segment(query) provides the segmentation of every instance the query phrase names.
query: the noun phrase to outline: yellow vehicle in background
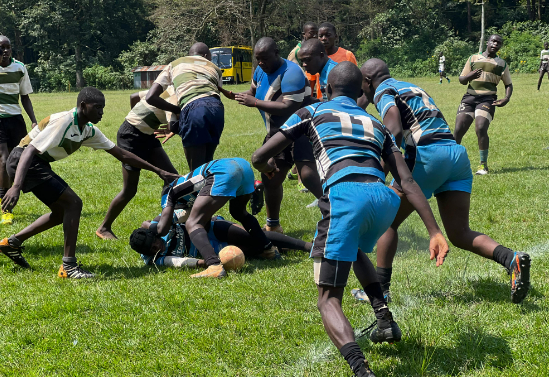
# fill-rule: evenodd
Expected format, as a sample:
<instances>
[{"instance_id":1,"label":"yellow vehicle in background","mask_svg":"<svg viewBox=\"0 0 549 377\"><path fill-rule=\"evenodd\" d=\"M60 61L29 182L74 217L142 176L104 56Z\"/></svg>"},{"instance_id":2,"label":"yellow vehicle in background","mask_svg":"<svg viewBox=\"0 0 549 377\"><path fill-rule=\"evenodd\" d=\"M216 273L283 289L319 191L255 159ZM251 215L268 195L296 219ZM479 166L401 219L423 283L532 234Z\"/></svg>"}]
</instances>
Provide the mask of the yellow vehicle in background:
<instances>
[{"instance_id":1,"label":"yellow vehicle in background","mask_svg":"<svg viewBox=\"0 0 549 377\"><path fill-rule=\"evenodd\" d=\"M251 81L252 75L252 48L248 46L229 46L227 47L216 47L210 49L212 56L212 62L218 66L223 71L223 82L232 83L239 83L249 81Z\"/></svg>"}]
</instances>

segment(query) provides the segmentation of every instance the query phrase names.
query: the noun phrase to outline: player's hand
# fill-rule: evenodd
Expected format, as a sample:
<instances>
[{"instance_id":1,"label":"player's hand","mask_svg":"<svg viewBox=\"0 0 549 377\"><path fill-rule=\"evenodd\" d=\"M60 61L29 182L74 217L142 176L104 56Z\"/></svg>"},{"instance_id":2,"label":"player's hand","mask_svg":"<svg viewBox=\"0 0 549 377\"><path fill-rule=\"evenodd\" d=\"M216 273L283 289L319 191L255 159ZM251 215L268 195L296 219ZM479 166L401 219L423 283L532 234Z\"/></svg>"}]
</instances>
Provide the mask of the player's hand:
<instances>
[{"instance_id":1,"label":"player's hand","mask_svg":"<svg viewBox=\"0 0 549 377\"><path fill-rule=\"evenodd\" d=\"M483 71L483 70L479 68L473 71L468 74L468 81L470 81L474 80L478 78L482 75Z\"/></svg>"},{"instance_id":2,"label":"player's hand","mask_svg":"<svg viewBox=\"0 0 549 377\"><path fill-rule=\"evenodd\" d=\"M267 163L266 167L265 168L262 172L263 173L268 177L266 178L272 179L279 170L274 159L275 158L270 158Z\"/></svg>"},{"instance_id":3,"label":"player's hand","mask_svg":"<svg viewBox=\"0 0 549 377\"><path fill-rule=\"evenodd\" d=\"M12 210L16 205L18 201L20 195L20 191L17 187L13 186L7 191L7 192L1 202L2 211L5 212L11 212Z\"/></svg>"},{"instance_id":4,"label":"player's hand","mask_svg":"<svg viewBox=\"0 0 549 377\"><path fill-rule=\"evenodd\" d=\"M162 125L155 131L154 132L155 138L158 139L164 138L166 139L162 141L162 144L165 144L169 139L175 135L174 133L169 131L168 126L169 125Z\"/></svg>"},{"instance_id":5,"label":"player's hand","mask_svg":"<svg viewBox=\"0 0 549 377\"><path fill-rule=\"evenodd\" d=\"M32 129L37 126L37 123L32 123L31 125L31 129Z\"/></svg>"},{"instance_id":6,"label":"player's hand","mask_svg":"<svg viewBox=\"0 0 549 377\"><path fill-rule=\"evenodd\" d=\"M441 233L437 233L430 238L429 251L430 249L430 260L434 260L436 257L436 267L442 265L449 251L449 248L445 238Z\"/></svg>"},{"instance_id":7,"label":"player's hand","mask_svg":"<svg viewBox=\"0 0 549 377\"><path fill-rule=\"evenodd\" d=\"M224 90L224 89L218 86L218 90L222 93L223 93L226 98L233 100L235 100L236 94L231 91Z\"/></svg>"},{"instance_id":8,"label":"player's hand","mask_svg":"<svg viewBox=\"0 0 549 377\"><path fill-rule=\"evenodd\" d=\"M257 100L255 97L245 93L238 93L234 95L236 100L239 104L249 107L255 107L256 102Z\"/></svg>"},{"instance_id":9,"label":"player's hand","mask_svg":"<svg viewBox=\"0 0 549 377\"><path fill-rule=\"evenodd\" d=\"M506 105L509 101L509 100L506 96L505 98L498 100L494 101L492 104L493 106L502 107Z\"/></svg>"},{"instance_id":10,"label":"player's hand","mask_svg":"<svg viewBox=\"0 0 549 377\"><path fill-rule=\"evenodd\" d=\"M170 183L176 180L180 177L182 177L178 174L172 173L162 170L161 170L158 172L158 176L163 180L166 182L170 182Z\"/></svg>"}]
</instances>

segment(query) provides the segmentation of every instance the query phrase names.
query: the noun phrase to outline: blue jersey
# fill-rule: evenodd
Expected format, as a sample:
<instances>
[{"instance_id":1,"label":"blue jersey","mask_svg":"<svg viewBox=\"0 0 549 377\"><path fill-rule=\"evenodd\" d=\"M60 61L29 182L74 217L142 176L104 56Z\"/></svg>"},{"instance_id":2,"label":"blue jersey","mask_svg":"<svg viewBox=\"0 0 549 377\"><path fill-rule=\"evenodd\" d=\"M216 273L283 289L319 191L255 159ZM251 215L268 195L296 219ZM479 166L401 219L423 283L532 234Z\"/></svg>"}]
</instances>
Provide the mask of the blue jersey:
<instances>
[{"instance_id":1,"label":"blue jersey","mask_svg":"<svg viewBox=\"0 0 549 377\"><path fill-rule=\"evenodd\" d=\"M254 73L251 86L255 89L255 99L267 101L281 101L285 99L300 103L304 101L306 93L310 96L310 86L300 66L283 58L284 62L274 73L267 74L258 66ZM287 116L282 116L272 115L261 110L259 111L265 123L267 134L271 136L275 134L288 118Z\"/></svg>"},{"instance_id":2,"label":"blue jersey","mask_svg":"<svg viewBox=\"0 0 549 377\"><path fill-rule=\"evenodd\" d=\"M331 59L328 58L328 60L319 75L318 83L320 92L322 96L317 98L323 102L324 102L328 100L326 90L328 76L330 72L338 63L337 63Z\"/></svg>"},{"instance_id":3,"label":"blue jersey","mask_svg":"<svg viewBox=\"0 0 549 377\"><path fill-rule=\"evenodd\" d=\"M384 180L385 176L380 161L393 153L400 153L390 132L373 117L357 105L352 98L341 96L326 102L312 104L299 110L289 118L287 122L281 128L280 132L294 141L305 133L312 144L318 172L324 188L351 174L365 174L372 175Z\"/></svg>"},{"instance_id":4,"label":"blue jersey","mask_svg":"<svg viewBox=\"0 0 549 377\"><path fill-rule=\"evenodd\" d=\"M444 118L442 113L435 104L432 98L421 88L413 84L389 78L381 83L376 90L374 97L374 104L383 119L390 108L396 106L400 112L403 131L403 135L402 148L406 150L410 155L417 146L427 145L443 140L447 143L456 143L447 123Z\"/></svg>"}]
</instances>

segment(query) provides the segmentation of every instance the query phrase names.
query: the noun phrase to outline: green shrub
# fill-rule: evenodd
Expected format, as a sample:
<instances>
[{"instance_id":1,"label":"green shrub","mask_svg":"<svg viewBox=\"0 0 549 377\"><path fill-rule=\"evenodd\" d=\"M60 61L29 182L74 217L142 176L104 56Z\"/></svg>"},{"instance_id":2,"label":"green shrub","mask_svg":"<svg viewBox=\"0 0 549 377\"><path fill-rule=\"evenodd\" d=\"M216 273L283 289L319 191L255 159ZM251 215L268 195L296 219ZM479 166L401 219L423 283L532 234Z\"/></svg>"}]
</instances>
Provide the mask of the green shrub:
<instances>
[{"instance_id":1,"label":"green shrub","mask_svg":"<svg viewBox=\"0 0 549 377\"><path fill-rule=\"evenodd\" d=\"M65 91L75 87L76 76L74 56L64 57L60 55L53 55L48 58L40 57L36 65L31 66L33 77L37 78L39 83L38 87L40 92Z\"/></svg>"},{"instance_id":2,"label":"green shrub","mask_svg":"<svg viewBox=\"0 0 549 377\"><path fill-rule=\"evenodd\" d=\"M96 64L83 70L83 75L87 86L93 86L99 89L120 89L131 88L133 83L132 80L122 73L117 72L111 67L106 67Z\"/></svg>"}]
</instances>

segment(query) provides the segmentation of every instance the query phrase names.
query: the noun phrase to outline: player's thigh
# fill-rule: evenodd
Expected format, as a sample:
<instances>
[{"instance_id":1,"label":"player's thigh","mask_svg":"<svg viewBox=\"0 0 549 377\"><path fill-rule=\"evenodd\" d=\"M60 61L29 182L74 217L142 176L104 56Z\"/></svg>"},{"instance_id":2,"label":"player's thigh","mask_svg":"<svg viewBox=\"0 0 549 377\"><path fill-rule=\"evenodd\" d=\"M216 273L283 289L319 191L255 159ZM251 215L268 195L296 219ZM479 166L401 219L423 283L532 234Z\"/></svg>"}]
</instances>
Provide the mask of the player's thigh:
<instances>
[{"instance_id":1,"label":"player's thigh","mask_svg":"<svg viewBox=\"0 0 549 377\"><path fill-rule=\"evenodd\" d=\"M129 170L124 166L122 166L122 171L124 190L137 190L138 184L139 184L140 174L140 170Z\"/></svg>"},{"instance_id":2,"label":"player's thigh","mask_svg":"<svg viewBox=\"0 0 549 377\"><path fill-rule=\"evenodd\" d=\"M252 194L247 194L239 196L234 198L229 201L229 210L231 215L235 220L239 221L248 214L246 207L251 198Z\"/></svg>"},{"instance_id":3,"label":"player's thigh","mask_svg":"<svg viewBox=\"0 0 549 377\"><path fill-rule=\"evenodd\" d=\"M187 229L190 233L195 230L197 225L200 225L205 228L208 229L212 218L216 212L220 210L229 201L230 197L208 196L204 195L204 196L199 195L194 202L192 209L186 224Z\"/></svg>"},{"instance_id":4,"label":"player's thigh","mask_svg":"<svg viewBox=\"0 0 549 377\"><path fill-rule=\"evenodd\" d=\"M352 262L327 259L322 257L314 257L314 277L315 283L319 288L320 292L320 287L324 287L324 292L328 287L335 288L344 288L347 284L349 274L352 266Z\"/></svg>"},{"instance_id":5,"label":"player's thigh","mask_svg":"<svg viewBox=\"0 0 549 377\"><path fill-rule=\"evenodd\" d=\"M445 182L435 189L434 194L437 197L440 193L448 191L456 191L465 192L469 194L472 192L472 187L473 177L469 158L468 157L466 149L460 145L451 146L445 147L448 160L448 164L441 164L441 168L445 173L446 178Z\"/></svg>"},{"instance_id":6,"label":"player's thigh","mask_svg":"<svg viewBox=\"0 0 549 377\"><path fill-rule=\"evenodd\" d=\"M160 148L154 148L150 150L149 155L148 162L157 167L163 170L176 174L178 174L169 157L163 148L159 147Z\"/></svg>"},{"instance_id":7,"label":"player's thigh","mask_svg":"<svg viewBox=\"0 0 549 377\"><path fill-rule=\"evenodd\" d=\"M446 191L436 195L436 197L442 222L447 234L451 240L469 228L470 195L470 193L462 191Z\"/></svg>"}]
</instances>

